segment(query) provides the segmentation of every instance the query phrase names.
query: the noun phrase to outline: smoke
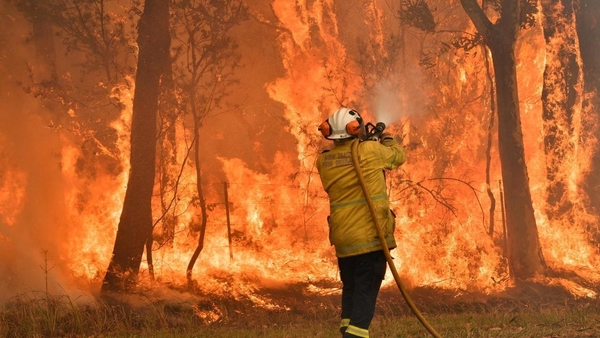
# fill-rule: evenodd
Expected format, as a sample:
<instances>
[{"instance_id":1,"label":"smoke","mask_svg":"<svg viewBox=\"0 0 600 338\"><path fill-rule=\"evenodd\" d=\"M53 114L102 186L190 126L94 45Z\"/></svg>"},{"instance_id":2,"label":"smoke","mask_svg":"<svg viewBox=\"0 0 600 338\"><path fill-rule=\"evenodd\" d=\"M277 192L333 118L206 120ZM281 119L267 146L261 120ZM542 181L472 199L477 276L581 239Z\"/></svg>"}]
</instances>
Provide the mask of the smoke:
<instances>
[{"instance_id":1,"label":"smoke","mask_svg":"<svg viewBox=\"0 0 600 338\"><path fill-rule=\"evenodd\" d=\"M60 151L57 132L43 125L35 112L43 108L24 97L20 100L15 100L16 91L2 91L13 94L9 102L22 102L22 104L5 105L0 114L1 125L0 134L5 141L0 149L3 155L2 175L6 180L22 177L18 185L8 184L12 182L0 182L0 187L10 187L14 190L3 188L0 191L9 202L11 196L22 196L19 200L11 203L11 218L3 220L0 224L0 244L2 248L0 256L0 293L3 297L0 301L5 301L11 296L25 292L40 292L54 294L63 294L70 283L64 276L68 276L66 263L61 255L68 240L68 222L63 193L63 182L60 169Z\"/></svg>"},{"instance_id":2,"label":"smoke","mask_svg":"<svg viewBox=\"0 0 600 338\"><path fill-rule=\"evenodd\" d=\"M0 244L2 248L0 256L0 293L3 297L0 301L5 301L11 296L25 292L39 292L55 294L62 294L69 283L64 276L68 275L68 270L61 254L68 238L66 229L68 225L62 192L63 186L60 170L60 157L56 157L57 145L55 131L50 130L42 125L38 117L28 112L27 104L0 112L1 127L0 132L5 140L1 150L4 155L2 176L8 179L16 176L24 177L19 186L10 185L14 190L0 189L4 199L9 199L11 195L22 196L22 199L13 203L12 218L4 220L0 224ZM11 182L1 182L4 187ZM15 175L10 172L20 173Z\"/></svg>"},{"instance_id":3,"label":"smoke","mask_svg":"<svg viewBox=\"0 0 600 338\"><path fill-rule=\"evenodd\" d=\"M0 282L0 302L4 302L17 295L25 293L41 293L45 294L79 296L81 291L67 291L71 283L65 258L61 256L64 244L68 241L68 222L63 192L64 188L61 171L60 142L59 131L50 127L46 109L39 101L26 94L16 83L27 78L26 63L21 60L34 59L34 54L23 42L25 37L28 27L19 27L16 14L5 9L0 27L0 77L0 100L4 103L0 109L0 201L3 205L0 209Z\"/></svg>"}]
</instances>

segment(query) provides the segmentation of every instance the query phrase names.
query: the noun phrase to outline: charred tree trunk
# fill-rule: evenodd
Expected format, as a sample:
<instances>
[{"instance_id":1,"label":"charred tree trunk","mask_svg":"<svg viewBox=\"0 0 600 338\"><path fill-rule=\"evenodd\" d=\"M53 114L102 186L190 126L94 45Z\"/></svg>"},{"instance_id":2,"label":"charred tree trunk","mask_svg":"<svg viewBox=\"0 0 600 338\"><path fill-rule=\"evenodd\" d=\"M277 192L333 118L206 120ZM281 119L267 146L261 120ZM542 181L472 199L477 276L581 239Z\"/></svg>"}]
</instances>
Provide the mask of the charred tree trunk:
<instances>
[{"instance_id":1,"label":"charred tree trunk","mask_svg":"<svg viewBox=\"0 0 600 338\"><path fill-rule=\"evenodd\" d=\"M546 61L544 76L542 96L544 132L544 146L546 158L546 172L548 185L546 198L547 204L546 213L550 219L564 219L568 221L573 221L572 209L573 205L567 191L572 184L569 179L570 172L578 169L566 167L572 165L575 154L575 134L574 116L580 109L580 95L581 75L575 30L575 23L573 7L573 0L543 0L542 4L543 12L543 28L546 45Z\"/></svg>"},{"instance_id":2,"label":"charred tree trunk","mask_svg":"<svg viewBox=\"0 0 600 338\"><path fill-rule=\"evenodd\" d=\"M492 24L478 4L476 0L461 0L461 4L491 51L495 77L498 112L498 135L499 153L503 176L503 185L505 196L505 206L508 241L508 258L510 270L513 277L517 279L526 279L542 271L544 266L534 213L525 158L518 97L515 56L515 45L518 31L520 27L520 1L503 0L501 17L496 24Z\"/></svg>"},{"instance_id":3,"label":"charred tree trunk","mask_svg":"<svg viewBox=\"0 0 600 338\"><path fill-rule=\"evenodd\" d=\"M600 216L600 146L596 143L589 140L600 140L600 18L600 1L594 0L580 0L580 8L578 8L576 15L576 24L583 67L583 80L584 84L583 93L583 109L584 115L588 117L583 121L584 126L583 135L589 143L593 143L595 148L591 161L591 167L584 179L584 188L589 198L589 203L587 206L595 215ZM597 224L594 224L595 229L596 241L600 243L600 233Z\"/></svg>"},{"instance_id":4,"label":"charred tree trunk","mask_svg":"<svg viewBox=\"0 0 600 338\"><path fill-rule=\"evenodd\" d=\"M131 134L130 174L112 256L103 282L102 291L126 291L128 287L136 283L144 247L152 233L152 218L151 201L155 175L156 127L160 82L165 60L168 56L170 43L169 26L169 11L168 0L146 0L143 12L139 22L138 37L139 55L133 106Z\"/></svg>"}]
</instances>

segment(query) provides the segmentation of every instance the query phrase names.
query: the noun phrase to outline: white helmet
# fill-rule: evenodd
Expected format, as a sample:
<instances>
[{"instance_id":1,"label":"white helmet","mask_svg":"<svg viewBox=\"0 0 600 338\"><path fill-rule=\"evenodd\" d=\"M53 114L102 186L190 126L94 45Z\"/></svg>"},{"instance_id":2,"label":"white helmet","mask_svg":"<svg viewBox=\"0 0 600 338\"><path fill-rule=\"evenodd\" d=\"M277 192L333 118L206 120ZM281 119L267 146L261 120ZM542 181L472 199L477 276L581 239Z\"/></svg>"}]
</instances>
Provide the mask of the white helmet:
<instances>
[{"instance_id":1,"label":"white helmet","mask_svg":"<svg viewBox=\"0 0 600 338\"><path fill-rule=\"evenodd\" d=\"M345 107L341 107L336 111L325 121L318 128L325 137L326 138L332 140L337 140L356 137L359 135L363 122L361 117L357 111Z\"/></svg>"}]
</instances>

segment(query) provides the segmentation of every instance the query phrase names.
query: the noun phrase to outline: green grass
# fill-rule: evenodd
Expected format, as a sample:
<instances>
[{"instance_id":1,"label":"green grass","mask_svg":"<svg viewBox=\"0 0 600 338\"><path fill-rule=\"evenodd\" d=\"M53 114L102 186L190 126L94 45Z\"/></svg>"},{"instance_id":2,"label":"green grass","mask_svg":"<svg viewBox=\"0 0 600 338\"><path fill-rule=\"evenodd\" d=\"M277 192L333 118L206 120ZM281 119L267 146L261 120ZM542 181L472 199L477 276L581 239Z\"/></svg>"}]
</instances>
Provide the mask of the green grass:
<instances>
[{"instance_id":1,"label":"green grass","mask_svg":"<svg viewBox=\"0 0 600 338\"><path fill-rule=\"evenodd\" d=\"M285 304L285 308L269 309L257 306L248 299L221 299L207 296L159 298L142 294L106 298L94 303L84 304L64 296L58 297L31 294L16 296L0 309L0 337L216 337L240 338L269 337L277 338L302 337L340 337L337 328L339 321L338 295L319 296L302 294L297 288L288 290L269 290L260 295L274 303ZM563 297L540 297L524 299L504 298L491 298L475 301L450 301L434 298L435 294L418 294L415 301L428 321L442 337L511 337L596 337L600 335L600 305L598 300L579 300ZM411 312L402 298L391 289L380 295L376 315L370 329L371 337L432 337Z\"/></svg>"}]
</instances>

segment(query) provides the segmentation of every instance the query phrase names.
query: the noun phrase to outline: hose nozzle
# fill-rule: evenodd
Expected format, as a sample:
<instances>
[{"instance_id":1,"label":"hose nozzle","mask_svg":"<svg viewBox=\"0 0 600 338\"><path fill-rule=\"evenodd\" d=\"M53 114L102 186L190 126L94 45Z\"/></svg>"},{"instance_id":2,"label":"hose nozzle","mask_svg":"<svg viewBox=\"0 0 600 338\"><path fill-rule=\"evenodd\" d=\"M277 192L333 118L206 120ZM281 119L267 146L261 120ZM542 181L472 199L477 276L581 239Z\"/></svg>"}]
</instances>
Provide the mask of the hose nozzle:
<instances>
[{"instance_id":1,"label":"hose nozzle","mask_svg":"<svg viewBox=\"0 0 600 338\"><path fill-rule=\"evenodd\" d=\"M386 127L385 123L381 122L377 122L377 125L376 123L375 128L377 131L378 136L381 137L382 134Z\"/></svg>"},{"instance_id":2,"label":"hose nozzle","mask_svg":"<svg viewBox=\"0 0 600 338\"><path fill-rule=\"evenodd\" d=\"M369 122L366 126L367 136L366 134L368 140L373 140L377 141L381 138L384 131L386 127L385 123L381 122L377 122L374 126L373 124Z\"/></svg>"}]
</instances>

